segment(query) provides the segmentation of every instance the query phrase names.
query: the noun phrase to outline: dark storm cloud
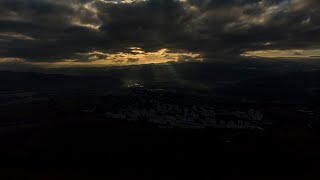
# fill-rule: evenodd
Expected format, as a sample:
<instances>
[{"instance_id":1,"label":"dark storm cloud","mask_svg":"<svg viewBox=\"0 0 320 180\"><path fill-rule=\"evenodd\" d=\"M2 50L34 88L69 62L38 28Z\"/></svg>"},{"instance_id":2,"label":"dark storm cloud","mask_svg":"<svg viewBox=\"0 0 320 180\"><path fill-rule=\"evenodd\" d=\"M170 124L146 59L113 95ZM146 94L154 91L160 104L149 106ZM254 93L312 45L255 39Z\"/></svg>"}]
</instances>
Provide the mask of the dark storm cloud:
<instances>
[{"instance_id":1,"label":"dark storm cloud","mask_svg":"<svg viewBox=\"0 0 320 180\"><path fill-rule=\"evenodd\" d=\"M24 58L28 61L46 62L59 61L72 58L82 61L89 59L85 56L79 58L79 54L96 51L112 53L128 51L128 47L141 47L145 52L156 51L165 47L173 51L189 51L201 54L209 60L213 57L238 56L242 51L261 49L319 48L320 36L320 3L316 0L192 0L185 1L173 0L83 0L1 0L0 5L0 57Z\"/></svg>"}]
</instances>

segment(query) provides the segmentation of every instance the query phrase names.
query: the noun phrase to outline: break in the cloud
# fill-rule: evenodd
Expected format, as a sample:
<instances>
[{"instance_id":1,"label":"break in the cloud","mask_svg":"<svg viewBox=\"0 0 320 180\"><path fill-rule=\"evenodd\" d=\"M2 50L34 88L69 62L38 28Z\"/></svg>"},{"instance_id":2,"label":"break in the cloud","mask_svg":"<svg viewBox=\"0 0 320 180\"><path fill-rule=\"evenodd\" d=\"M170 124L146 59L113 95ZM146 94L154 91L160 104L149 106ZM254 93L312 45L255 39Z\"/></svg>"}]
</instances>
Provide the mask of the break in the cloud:
<instances>
[{"instance_id":1,"label":"break in the cloud","mask_svg":"<svg viewBox=\"0 0 320 180\"><path fill-rule=\"evenodd\" d=\"M209 60L215 57L227 57L253 53L275 51L280 54L286 51L320 49L320 2L316 0L184 0L31 0L1 0L0 5L0 57L6 61L19 59L25 63L50 63L54 64L73 63L93 63L112 64L116 62L122 64L154 63L172 61L181 61L193 59ZM129 47L139 47L138 51L144 52L143 57L139 52L135 52ZM165 48L169 55L165 56L158 56Z\"/></svg>"},{"instance_id":2,"label":"break in the cloud","mask_svg":"<svg viewBox=\"0 0 320 180\"><path fill-rule=\"evenodd\" d=\"M72 67L76 66L80 67L87 66L98 66L111 65L115 66L120 65L133 65L150 64L169 63L192 62L202 62L203 58L198 54L187 52L172 52L167 49L161 49L157 51L153 52L144 52L141 48L135 47L131 47L127 49L127 52L107 53L96 51L85 53L80 53L76 55L71 59L65 59L61 61L49 62L28 62L23 59L19 58L0 58L0 65L8 67L13 67L19 65L38 65L48 67Z\"/></svg>"},{"instance_id":3,"label":"break in the cloud","mask_svg":"<svg viewBox=\"0 0 320 180\"><path fill-rule=\"evenodd\" d=\"M242 56L251 57L257 57L274 58L319 58L320 56L320 49L310 50L303 50L295 49L293 50L266 50L250 51L243 53Z\"/></svg>"}]
</instances>

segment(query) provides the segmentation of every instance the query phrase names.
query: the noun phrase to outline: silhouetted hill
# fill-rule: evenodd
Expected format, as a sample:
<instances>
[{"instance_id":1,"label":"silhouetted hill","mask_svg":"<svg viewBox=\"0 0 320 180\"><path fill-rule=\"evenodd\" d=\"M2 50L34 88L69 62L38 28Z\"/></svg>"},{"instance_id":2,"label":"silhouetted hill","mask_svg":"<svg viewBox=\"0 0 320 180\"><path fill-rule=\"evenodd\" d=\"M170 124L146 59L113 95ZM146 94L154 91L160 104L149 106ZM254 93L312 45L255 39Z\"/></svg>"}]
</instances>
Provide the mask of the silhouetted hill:
<instances>
[{"instance_id":1,"label":"silhouetted hill","mask_svg":"<svg viewBox=\"0 0 320 180\"><path fill-rule=\"evenodd\" d=\"M267 100L280 102L287 103L296 103L300 102L305 103L318 103L320 99L320 74L319 70L314 72L292 72L284 74L278 75L274 75L253 79L246 81L240 82L232 87L228 87L223 89L223 93L227 94L231 96L238 96L249 97L260 100Z\"/></svg>"},{"instance_id":2,"label":"silhouetted hill","mask_svg":"<svg viewBox=\"0 0 320 180\"><path fill-rule=\"evenodd\" d=\"M64 90L85 91L109 89L122 86L120 80L116 78L108 76L76 76L57 74L47 74L31 72L20 72L0 71L0 91L24 91L47 90L59 90L63 91Z\"/></svg>"}]
</instances>

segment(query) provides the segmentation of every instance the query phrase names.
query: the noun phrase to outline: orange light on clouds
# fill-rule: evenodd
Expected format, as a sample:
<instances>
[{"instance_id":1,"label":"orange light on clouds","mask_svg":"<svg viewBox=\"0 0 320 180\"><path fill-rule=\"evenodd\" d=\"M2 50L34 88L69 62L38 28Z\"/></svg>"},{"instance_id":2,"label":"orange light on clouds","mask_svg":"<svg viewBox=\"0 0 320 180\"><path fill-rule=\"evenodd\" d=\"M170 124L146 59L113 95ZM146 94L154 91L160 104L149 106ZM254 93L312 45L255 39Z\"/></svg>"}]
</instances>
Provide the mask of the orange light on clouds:
<instances>
[{"instance_id":1,"label":"orange light on clouds","mask_svg":"<svg viewBox=\"0 0 320 180\"><path fill-rule=\"evenodd\" d=\"M264 50L248 51L241 54L241 56L248 57L253 57L272 58L320 58L320 49L311 49L307 50L297 49L292 49L290 50Z\"/></svg>"},{"instance_id":2,"label":"orange light on clouds","mask_svg":"<svg viewBox=\"0 0 320 180\"><path fill-rule=\"evenodd\" d=\"M203 59L199 54L188 52L172 52L165 48L152 52L144 52L141 48L135 47L128 48L128 52L106 53L98 51L93 51L93 52L78 54L81 56L87 57L85 61L80 61L77 59L72 59L66 60L62 62L56 62L51 65L63 65L67 66L78 65L97 65L95 66L112 65L118 66L125 65L133 65L152 64L156 64L172 62L197 61L201 62Z\"/></svg>"},{"instance_id":3,"label":"orange light on clouds","mask_svg":"<svg viewBox=\"0 0 320 180\"><path fill-rule=\"evenodd\" d=\"M172 51L168 50L170 49L165 48L152 52L146 52L142 49L138 47L129 47L126 51L113 53L94 51L86 53L78 53L75 58L70 59L66 59L62 61L52 62L28 62L23 59L15 58L2 58L0 63L10 63L11 61L15 61L15 63L23 64L36 65L46 67L64 67L81 66L85 67L100 66L120 66L133 65L154 64L158 64L172 62L187 62L191 61L202 62L203 60L200 54L190 52L178 51L180 52Z\"/></svg>"}]
</instances>

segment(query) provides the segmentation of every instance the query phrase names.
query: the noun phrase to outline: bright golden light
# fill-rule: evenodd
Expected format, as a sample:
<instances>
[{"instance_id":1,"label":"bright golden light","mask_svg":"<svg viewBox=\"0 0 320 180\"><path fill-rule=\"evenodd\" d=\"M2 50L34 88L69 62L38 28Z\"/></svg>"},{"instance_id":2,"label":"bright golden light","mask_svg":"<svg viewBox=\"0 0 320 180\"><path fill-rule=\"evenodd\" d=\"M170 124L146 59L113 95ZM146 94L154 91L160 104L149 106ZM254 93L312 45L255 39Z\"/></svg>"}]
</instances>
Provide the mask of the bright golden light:
<instances>
[{"instance_id":1,"label":"bright golden light","mask_svg":"<svg viewBox=\"0 0 320 180\"><path fill-rule=\"evenodd\" d=\"M109 53L97 51L94 51L86 53L78 53L75 58L70 59L66 59L62 61L54 62L31 62L23 61L23 59L19 59L19 62L22 62L26 64L38 65L48 67L55 67L78 66L103 66L110 65L117 66L132 65L155 64L165 63L172 62L185 62L196 61L200 62L204 60L200 55L200 54L188 52L174 52L164 48L157 51L151 52L146 52L138 47L130 47L125 50L127 51L113 53ZM1 61L8 63L8 61L12 61L12 59L5 58ZM17 58L13 59L17 62Z\"/></svg>"},{"instance_id":2,"label":"bright golden light","mask_svg":"<svg viewBox=\"0 0 320 180\"><path fill-rule=\"evenodd\" d=\"M255 57L274 58L320 58L320 49L305 50L297 49L293 49L289 50L265 50L249 51L245 52L240 56L251 57Z\"/></svg>"},{"instance_id":3,"label":"bright golden light","mask_svg":"<svg viewBox=\"0 0 320 180\"><path fill-rule=\"evenodd\" d=\"M151 64L155 64L171 62L194 61L203 61L199 54L192 53L188 52L172 52L165 48L154 52L144 52L141 48L135 47L130 47L127 52L110 53L106 53L97 51L86 53L79 54L79 56L83 56L86 57L86 61L80 61L77 59L72 59L66 60L62 62L56 62L52 65L99 65L97 66L104 65L134 65Z\"/></svg>"}]
</instances>

